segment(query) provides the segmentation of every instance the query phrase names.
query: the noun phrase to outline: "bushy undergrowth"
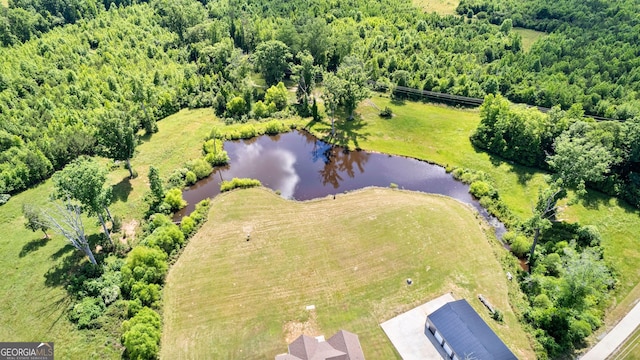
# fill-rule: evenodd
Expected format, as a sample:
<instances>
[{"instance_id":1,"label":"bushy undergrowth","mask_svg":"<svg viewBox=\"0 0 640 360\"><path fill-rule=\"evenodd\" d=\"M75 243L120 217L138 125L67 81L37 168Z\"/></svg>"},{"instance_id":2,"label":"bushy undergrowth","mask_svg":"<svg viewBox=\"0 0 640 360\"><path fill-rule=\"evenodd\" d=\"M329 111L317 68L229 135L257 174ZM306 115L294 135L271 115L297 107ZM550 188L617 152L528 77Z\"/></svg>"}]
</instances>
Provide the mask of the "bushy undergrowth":
<instances>
[{"instance_id":1,"label":"bushy undergrowth","mask_svg":"<svg viewBox=\"0 0 640 360\"><path fill-rule=\"evenodd\" d=\"M245 188L258 187L262 185L260 181L256 179L242 178L234 178L230 181L223 181L220 186L220 191L223 192L229 191L238 188Z\"/></svg>"}]
</instances>

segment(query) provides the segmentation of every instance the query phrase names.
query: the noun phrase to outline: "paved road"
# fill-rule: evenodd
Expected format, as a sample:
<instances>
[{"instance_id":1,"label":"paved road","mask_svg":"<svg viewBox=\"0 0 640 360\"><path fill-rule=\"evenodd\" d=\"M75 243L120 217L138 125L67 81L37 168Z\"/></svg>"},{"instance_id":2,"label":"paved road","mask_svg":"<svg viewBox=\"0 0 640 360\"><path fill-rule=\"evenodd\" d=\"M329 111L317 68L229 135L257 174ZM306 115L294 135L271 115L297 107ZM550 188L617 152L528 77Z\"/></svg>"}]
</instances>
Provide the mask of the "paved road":
<instances>
[{"instance_id":1,"label":"paved road","mask_svg":"<svg viewBox=\"0 0 640 360\"><path fill-rule=\"evenodd\" d=\"M638 302L626 316L612 329L606 334L606 336L584 355L579 360L602 360L608 358L633 332L640 324L640 302Z\"/></svg>"}]
</instances>

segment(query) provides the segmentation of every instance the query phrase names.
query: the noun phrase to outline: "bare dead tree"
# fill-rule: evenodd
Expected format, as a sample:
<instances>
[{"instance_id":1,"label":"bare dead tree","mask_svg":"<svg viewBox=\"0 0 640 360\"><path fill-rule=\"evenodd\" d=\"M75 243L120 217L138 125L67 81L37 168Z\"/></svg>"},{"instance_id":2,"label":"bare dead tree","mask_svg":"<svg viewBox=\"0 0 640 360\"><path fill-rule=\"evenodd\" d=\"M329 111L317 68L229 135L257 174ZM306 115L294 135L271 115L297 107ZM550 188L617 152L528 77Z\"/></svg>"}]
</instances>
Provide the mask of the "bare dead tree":
<instances>
[{"instance_id":1,"label":"bare dead tree","mask_svg":"<svg viewBox=\"0 0 640 360\"><path fill-rule=\"evenodd\" d=\"M61 205L54 202L54 209L42 210L42 222L57 233L65 237L74 248L83 252L89 259L92 264L97 264L88 242L84 229L81 217L82 213L81 206L73 203L68 199Z\"/></svg>"}]
</instances>

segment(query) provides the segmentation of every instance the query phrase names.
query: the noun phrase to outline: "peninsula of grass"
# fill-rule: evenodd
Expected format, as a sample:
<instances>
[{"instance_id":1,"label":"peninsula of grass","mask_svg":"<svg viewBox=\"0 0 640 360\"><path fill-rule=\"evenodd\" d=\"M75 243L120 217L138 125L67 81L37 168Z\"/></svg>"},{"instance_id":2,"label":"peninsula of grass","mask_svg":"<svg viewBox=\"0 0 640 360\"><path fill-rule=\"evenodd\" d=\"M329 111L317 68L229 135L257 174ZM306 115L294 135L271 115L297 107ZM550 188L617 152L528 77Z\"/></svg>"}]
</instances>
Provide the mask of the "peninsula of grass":
<instances>
[{"instance_id":1,"label":"peninsula of grass","mask_svg":"<svg viewBox=\"0 0 640 360\"><path fill-rule=\"evenodd\" d=\"M468 206L447 197L388 189L367 189L351 193L304 202L288 201L263 187L229 192L214 198L209 220L191 241L168 274L164 291L164 324L161 351L162 359L190 358L206 353L208 357L223 359L267 359L286 351L288 343L301 334L329 336L342 328L358 334L367 359L387 359L400 358L378 324L446 292L468 300L521 359L534 358L527 337L508 304L506 275L496 257L506 251L486 236L481 227L482 223ZM499 324L490 318L487 311L477 299L479 292L489 298L496 307L505 313L505 324ZM306 305L315 305L315 311L305 311ZM406 278L413 278L413 285L407 286Z\"/></svg>"}]
</instances>

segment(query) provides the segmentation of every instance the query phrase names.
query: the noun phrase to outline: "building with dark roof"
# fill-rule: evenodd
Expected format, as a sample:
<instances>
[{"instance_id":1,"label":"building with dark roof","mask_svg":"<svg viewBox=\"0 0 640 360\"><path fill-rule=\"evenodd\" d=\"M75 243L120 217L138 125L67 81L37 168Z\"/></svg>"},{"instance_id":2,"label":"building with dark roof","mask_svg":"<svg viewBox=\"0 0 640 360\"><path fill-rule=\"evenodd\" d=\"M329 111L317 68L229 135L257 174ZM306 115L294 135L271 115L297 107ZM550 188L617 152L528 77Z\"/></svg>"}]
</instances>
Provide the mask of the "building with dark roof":
<instances>
[{"instance_id":1,"label":"building with dark roof","mask_svg":"<svg viewBox=\"0 0 640 360\"><path fill-rule=\"evenodd\" d=\"M426 317L425 332L430 331L449 357L455 360L475 359L480 360L512 360L517 358L470 305L466 300L462 299L445 304Z\"/></svg>"},{"instance_id":2,"label":"building with dark roof","mask_svg":"<svg viewBox=\"0 0 640 360\"><path fill-rule=\"evenodd\" d=\"M364 360L364 355L357 335L341 329L340 331L324 342L310 336L302 335L293 341L288 347L289 353L275 356L275 360Z\"/></svg>"}]
</instances>

